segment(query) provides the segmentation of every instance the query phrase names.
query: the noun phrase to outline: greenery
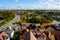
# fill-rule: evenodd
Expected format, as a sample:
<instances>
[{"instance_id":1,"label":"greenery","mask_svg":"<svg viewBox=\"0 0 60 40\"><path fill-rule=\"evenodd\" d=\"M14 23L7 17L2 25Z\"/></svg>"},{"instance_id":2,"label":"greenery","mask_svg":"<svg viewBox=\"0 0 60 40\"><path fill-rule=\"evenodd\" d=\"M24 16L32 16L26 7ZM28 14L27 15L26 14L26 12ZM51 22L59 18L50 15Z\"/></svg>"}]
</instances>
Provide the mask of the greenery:
<instances>
[{"instance_id":1,"label":"greenery","mask_svg":"<svg viewBox=\"0 0 60 40\"><path fill-rule=\"evenodd\" d=\"M15 32L13 38L13 40L19 40L19 39L21 32L19 31L17 32Z\"/></svg>"},{"instance_id":2,"label":"greenery","mask_svg":"<svg viewBox=\"0 0 60 40\"><path fill-rule=\"evenodd\" d=\"M43 22L43 23L49 23L53 21L53 17L52 16L54 13L53 12L47 12L47 13L45 13L45 16L43 14L44 14L44 12L40 12L40 11L33 11L33 12L30 11L30 12L26 12L26 11L24 11L20 13L21 18L20 18L23 22L28 22L28 23L40 23L40 22ZM51 13L51 14L50 13ZM50 14L50 15L49 15ZM42 16L41 15L42 15Z\"/></svg>"},{"instance_id":3,"label":"greenery","mask_svg":"<svg viewBox=\"0 0 60 40\"><path fill-rule=\"evenodd\" d=\"M18 22L12 23L14 24L18 24L19 25L24 21L20 21Z\"/></svg>"},{"instance_id":4,"label":"greenery","mask_svg":"<svg viewBox=\"0 0 60 40\"><path fill-rule=\"evenodd\" d=\"M24 35L22 34L26 31L24 30L20 31L15 32L13 37L12 40L20 40L20 35Z\"/></svg>"},{"instance_id":5,"label":"greenery","mask_svg":"<svg viewBox=\"0 0 60 40\"><path fill-rule=\"evenodd\" d=\"M15 17L15 14L12 12L0 12L0 20L4 20L4 21L0 23L0 27L1 26L7 23Z\"/></svg>"},{"instance_id":6,"label":"greenery","mask_svg":"<svg viewBox=\"0 0 60 40\"><path fill-rule=\"evenodd\" d=\"M42 23L46 22L44 23L49 23L53 21L54 20L60 21L60 18L56 17L59 16L60 16L60 11L50 10L19 10L21 11L16 14L20 15L20 21L15 23L19 24L23 22L33 23L37 23L44 22ZM2 11L4 12L0 12L0 20L4 20L5 21L1 23L0 26L8 22L13 19L15 15L14 14L15 11ZM45 15L45 16L44 17L44 15Z\"/></svg>"}]
</instances>

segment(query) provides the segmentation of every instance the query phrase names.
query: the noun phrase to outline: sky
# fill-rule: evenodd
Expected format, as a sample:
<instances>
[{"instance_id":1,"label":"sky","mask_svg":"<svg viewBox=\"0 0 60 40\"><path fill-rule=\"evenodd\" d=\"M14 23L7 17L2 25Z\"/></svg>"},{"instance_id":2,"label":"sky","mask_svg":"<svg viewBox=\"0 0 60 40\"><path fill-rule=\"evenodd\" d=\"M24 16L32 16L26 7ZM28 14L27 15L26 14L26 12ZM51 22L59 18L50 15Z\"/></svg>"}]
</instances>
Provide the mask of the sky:
<instances>
[{"instance_id":1,"label":"sky","mask_svg":"<svg viewBox=\"0 0 60 40\"><path fill-rule=\"evenodd\" d=\"M0 10L3 9L10 9L8 10L13 9L40 9L38 10L43 9L52 9L57 10L55 9L60 10L60 0L0 0Z\"/></svg>"}]
</instances>

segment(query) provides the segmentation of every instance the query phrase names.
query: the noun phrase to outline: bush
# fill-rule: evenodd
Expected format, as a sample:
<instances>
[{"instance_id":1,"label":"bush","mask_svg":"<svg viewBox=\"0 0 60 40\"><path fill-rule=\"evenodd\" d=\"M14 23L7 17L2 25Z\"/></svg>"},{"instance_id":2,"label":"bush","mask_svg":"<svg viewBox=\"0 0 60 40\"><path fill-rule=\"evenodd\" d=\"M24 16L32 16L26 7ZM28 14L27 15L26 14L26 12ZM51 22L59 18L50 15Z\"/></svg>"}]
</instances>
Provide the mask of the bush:
<instances>
[{"instance_id":1,"label":"bush","mask_svg":"<svg viewBox=\"0 0 60 40\"><path fill-rule=\"evenodd\" d=\"M40 23L41 21L41 19L39 18L31 18L31 20L30 18L28 22L31 23Z\"/></svg>"}]
</instances>

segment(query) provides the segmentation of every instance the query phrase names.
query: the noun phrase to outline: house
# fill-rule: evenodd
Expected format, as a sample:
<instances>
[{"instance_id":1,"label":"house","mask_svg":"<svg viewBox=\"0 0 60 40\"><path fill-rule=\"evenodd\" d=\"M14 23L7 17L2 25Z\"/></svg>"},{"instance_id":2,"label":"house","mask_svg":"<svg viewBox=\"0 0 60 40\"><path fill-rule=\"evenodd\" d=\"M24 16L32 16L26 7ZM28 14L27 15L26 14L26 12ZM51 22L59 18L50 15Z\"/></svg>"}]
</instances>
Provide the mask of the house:
<instances>
[{"instance_id":1,"label":"house","mask_svg":"<svg viewBox=\"0 0 60 40\"><path fill-rule=\"evenodd\" d=\"M8 33L7 35L4 31L0 31L0 40L10 40L9 35L8 37Z\"/></svg>"},{"instance_id":2,"label":"house","mask_svg":"<svg viewBox=\"0 0 60 40\"><path fill-rule=\"evenodd\" d=\"M12 28L11 31L9 28L8 30L4 30L4 32L6 32L10 37L12 32L13 32Z\"/></svg>"},{"instance_id":3,"label":"house","mask_svg":"<svg viewBox=\"0 0 60 40\"><path fill-rule=\"evenodd\" d=\"M38 33L40 34L37 33L33 34L30 30L30 40L46 40L46 34L42 32Z\"/></svg>"},{"instance_id":4,"label":"house","mask_svg":"<svg viewBox=\"0 0 60 40\"><path fill-rule=\"evenodd\" d=\"M27 28L24 33L22 34L24 35L20 35L20 40L30 40L30 32Z\"/></svg>"},{"instance_id":5,"label":"house","mask_svg":"<svg viewBox=\"0 0 60 40\"><path fill-rule=\"evenodd\" d=\"M38 39L42 40L46 40L46 34L42 32L40 32L40 34L38 38Z\"/></svg>"},{"instance_id":6,"label":"house","mask_svg":"<svg viewBox=\"0 0 60 40\"><path fill-rule=\"evenodd\" d=\"M60 31L58 31L54 30L56 31L51 31L51 34L54 34L56 40L60 40Z\"/></svg>"},{"instance_id":7,"label":"house","mask_svg":"<svg viewBox=\"0 0 60 40\"><path fill-rule=\"evenodd\" d=\"M14 31L12 31L11 35L11 39L12 37L13 39Z\"/></svg>"},{"instance_id":8,"label":"house","mask_svg":"<svg viewBox=\"0 0 60 40\"><path fill-rule=\"evenodd\" d=\"M47 26L53 25L50 23L41 23L40 25L40 29L41 27L42 29L46 27Z\"/></svg>"},{"instance_id":9,"label":"house","mask_svg":"<svg viewBox=\"0 0 60 40\"><path fill-rule=\"evenodd\" d=\"M57 30L53 31L49 31L49 35L48 36L50 40L60 40L60 31L55 31Z\"/></svg>"},{"instance_id":10,"label":"house","mask_svg":"<svg viewBox=\"0 0 60 40\"><path fill-rule=\"evenodd\" d=\"M54 35L51 31L49 31L49 35L48 36L50 40L55 40L55 36Z\"/></svg>"},{"instance_id":11,"label":"house","mask_svg":"<svg viewBox=\"0 0 60 40\"><path fill-rule=\"evenodd\" d=\"M30 40L38 40L36 38L30 30Z\"/></svg>"}]
</instances>

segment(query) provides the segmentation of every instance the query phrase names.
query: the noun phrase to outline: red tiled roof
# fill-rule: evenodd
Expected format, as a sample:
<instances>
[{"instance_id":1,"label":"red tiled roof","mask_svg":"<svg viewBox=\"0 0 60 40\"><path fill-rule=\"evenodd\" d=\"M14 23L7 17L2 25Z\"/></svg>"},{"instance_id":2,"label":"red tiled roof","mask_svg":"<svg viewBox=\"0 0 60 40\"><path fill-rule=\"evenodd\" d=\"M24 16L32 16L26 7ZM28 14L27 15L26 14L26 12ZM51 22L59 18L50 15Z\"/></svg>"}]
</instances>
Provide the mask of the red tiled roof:
<instances>
[{"instance_id":1,"label":"red tiled roof","mask_svg":"<svg viewBox=\"0 0 60 40\"><path fill-rule=\"evenodd\" d=\"M0 39L3 40L3 35L5 37L9 36L4 32L3 31L0 35Z\"/></svg>"},{"instance_id":2,"label":"red tiled roof","mask_svg":"<svg viewBox=\"0 0 60 40\"><path fill-rule=\"evenodd\" d=\"M27 28L26 31L22 36L20 40L23 39L24 40L28 40L28 38L27 38L30 32Z\"/></svg>"},{"instance_id":3,"label":"red tiled roof","mask_svg":"<svg viewBox=\"0 0 60 40\"><path fill-rule=\"evenodd\" d=\"M41 32L41 36L42 38L46 37L46 34Z\"/></svg>"},{"instance_id":4,"label":"red tiled roof","mask_svg":"<svg viewBox=\"0 0 60 40\"><path fill-rule=\"evenodd\" d=\"M53 24L47 23L42 23L44 24L39 25L44 28L44 27L52 25Z\"/></svg>"},{"instance_id":5,"label":"red tiled roof","mask_svg":"<svg viewBox=\"0 0 60 40\"><path fill-rule=\"evenodd\" d=\"M25 26L26 24L26 22L22 22L24 23L20 23Z\"/></svg>"},{"instance_id":6,"label":"red tiled roof","mask_svg":"<svg viewBox=\"0 0 60 40\"><path fill-rule=\"evenodd\" d=\"M60 36L60 31L52 31L51 33L55 35L56 36Z\"/></svg>"}]
</instances>

